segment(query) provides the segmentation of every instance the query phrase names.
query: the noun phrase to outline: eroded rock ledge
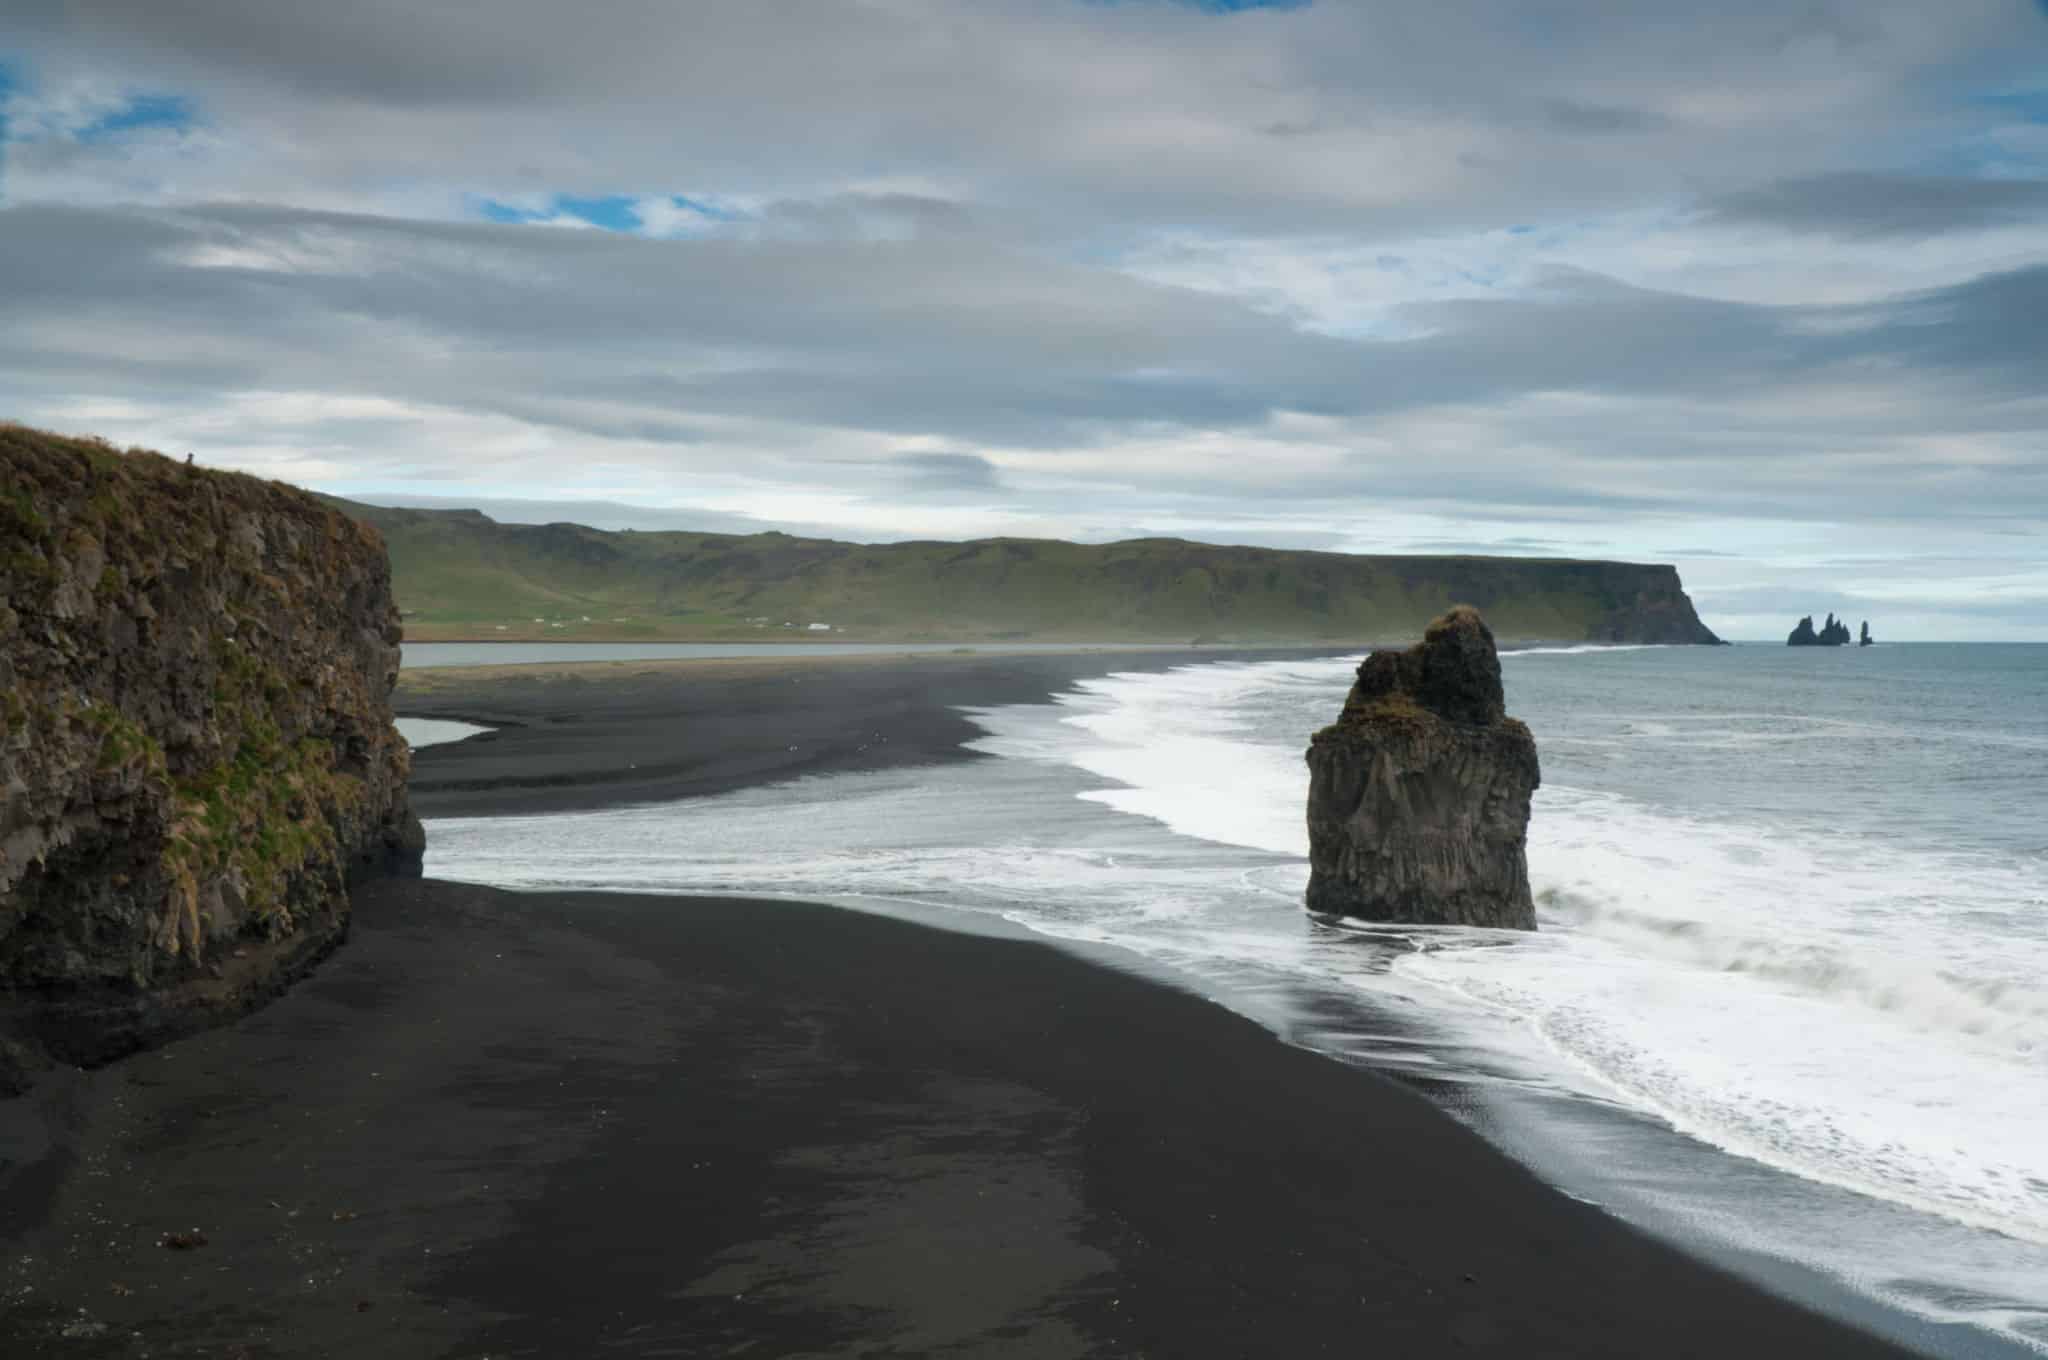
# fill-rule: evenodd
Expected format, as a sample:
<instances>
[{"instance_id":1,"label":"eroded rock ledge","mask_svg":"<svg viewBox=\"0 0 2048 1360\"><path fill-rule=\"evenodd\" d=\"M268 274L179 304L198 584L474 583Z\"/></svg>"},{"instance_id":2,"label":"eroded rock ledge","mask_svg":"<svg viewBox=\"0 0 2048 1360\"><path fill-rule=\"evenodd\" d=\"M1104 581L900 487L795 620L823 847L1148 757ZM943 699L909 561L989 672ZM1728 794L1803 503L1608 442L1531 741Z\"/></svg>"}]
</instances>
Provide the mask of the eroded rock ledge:
<instances>
[{"instance_id":1,"label":"eroded rock ledge","mask_svg":"<svg viewBox=\"0 0 2048 1360\"><path fill-rule=\"evenodd\" d=\"M1307 757L1312 776L1307 810L1312 871L1305 904L1311 912L1385 922L1536 928L1526 862L1526 835L1532 795L1540 780L1535 742L1526 725L1506 716L1500 666L1492 635L1475 610L1460 605L1428 626L1423 642L1405 652L1375 651L1362 664L1338 721L1314 735Z\"/></svg>"},{"instance_id":2,"label":"eroded rock ledge","mask_svg":"<svg viewBox=\"0 0 2048 1360\"><path fill-rule=\"evenodd\" d=\"M0 424L0 1092L18 1088L48 1060L90 1065L233 1014L278 990L340 941L347 928L349 880L366 872L418 872L423 837L405 797L410 755L392 725L388 698L398 670L400 626L378 533L284 485L196 468L157 456Z\"/></svg>"}]
</instances>

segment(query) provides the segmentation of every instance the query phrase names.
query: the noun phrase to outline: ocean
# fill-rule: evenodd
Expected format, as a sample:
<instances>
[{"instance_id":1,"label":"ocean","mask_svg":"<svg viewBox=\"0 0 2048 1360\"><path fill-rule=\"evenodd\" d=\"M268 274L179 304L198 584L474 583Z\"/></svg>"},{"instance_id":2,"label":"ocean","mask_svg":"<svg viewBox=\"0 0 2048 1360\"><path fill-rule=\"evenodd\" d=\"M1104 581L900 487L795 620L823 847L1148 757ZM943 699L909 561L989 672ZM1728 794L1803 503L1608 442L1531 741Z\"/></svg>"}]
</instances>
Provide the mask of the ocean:
<instances>
[{"instance_id":1,"label":"ocean","mask_svg":"<svg viewBox=\"0 0 2048 1360\"><path fill-rule=\"evenodd\" d=\"M1528 847L1540 931L1334 927L1303 914L1307 736L1337 714L1357 658L1209 664L1092 680L1051 703L973 710L988 760L918 770L831 776L681 803L582 814L430 822L428 872L503 887L780 894L1032 933L1203 994L1302 1045L1406 1079L1565 1190L1799 1296L1946 1355L2048 1354L2048 646L1901 644L1856 648L1560 648L1504 653L1509 708L1536 732L1543 769Z\"/></svg>"}]
</instances>

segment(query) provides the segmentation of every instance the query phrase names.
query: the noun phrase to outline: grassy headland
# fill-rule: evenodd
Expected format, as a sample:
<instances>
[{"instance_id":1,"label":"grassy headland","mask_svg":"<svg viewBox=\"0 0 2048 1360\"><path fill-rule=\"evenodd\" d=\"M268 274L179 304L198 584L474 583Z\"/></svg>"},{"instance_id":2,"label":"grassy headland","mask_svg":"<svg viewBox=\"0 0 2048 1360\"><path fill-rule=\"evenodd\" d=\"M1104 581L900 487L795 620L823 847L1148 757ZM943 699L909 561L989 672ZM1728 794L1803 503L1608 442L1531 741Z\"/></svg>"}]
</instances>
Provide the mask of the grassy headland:
<instances>
[{"instance_id":1,"label":"grassy headland","mask_svg":"<svg viewBox=\"0 0 2048 1360\"><path fill-rule=\"evenodd\" d=\"M1671 567L1613 562L1461 556L1371 556L1211 545L1175 539L1143 539L1100 545L1026 539L860 544L779 534L607 531L572 524L502 525L477 512L385 508L337 502L384 533L392 558L395 586L411 640L1000 640L1213 642L1350 641L1411 635L1456 602L1479 606L1498 637L1521 640L1711 642Z\"/></svg>"}]
</instances>

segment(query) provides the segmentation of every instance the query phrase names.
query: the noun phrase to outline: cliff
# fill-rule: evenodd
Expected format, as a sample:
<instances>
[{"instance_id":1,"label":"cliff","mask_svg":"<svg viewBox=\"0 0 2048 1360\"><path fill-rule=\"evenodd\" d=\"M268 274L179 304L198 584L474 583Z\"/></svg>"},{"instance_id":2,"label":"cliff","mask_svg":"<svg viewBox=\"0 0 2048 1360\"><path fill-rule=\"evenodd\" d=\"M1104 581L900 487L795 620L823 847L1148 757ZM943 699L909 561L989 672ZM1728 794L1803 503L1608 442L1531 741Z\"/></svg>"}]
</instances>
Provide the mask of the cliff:
<instances>
[{"instance_id":1,"label":"cliff","mask_svg":"<svg viewBox=\"0 0 2048 1360\"><path fill-rule=\"evenodd\" d=\"M1422 642L1404 652L1377 651L1364 660L1338 721L1314 735L1307 756L1311 777L1307 812L1312 870L1305 903L1311 912L1377 921L1535 929L1535 919L1526 863L1526 835L1532 795L1541 780L1534 738L1525 725L1507 716L1495 639L1476 611L1460 605L1430 625Z\"/></svg>"},{"instance_id":2,"label":"cliff","mask_svg":"<svg viewBox=\"0 0 2048 1360\"><path fill-rule=\"evenodd\" d=\"M410 756L389 718L401 633L379 535L291 487L204 470L160 457L0 424L0 975L0 1090L49 1059L89 1065L235 1012L278 989L341 940L348 922L348 879L366 872L417 870L423 837L405 799Z\"/></svg>"},{"instance_id":3,"label":"cliff","mask_svg":"<svg viewBox=\"0 0 2048 1360\"><path fill-rule=\"evenodd\" d=\"M834 637L961 641L992 640L1310 642L1413 636L1455 602L1479 606L1501 636L1525 640L1713 644L1671 565L1469 556L1374 556L1230 546L1157 538L1098 544L1026 539L860 544L771 533L607 532L573 524L502 525L475 511L391 509L336 502L381 529L390 547L396 589L414 638L741 638ZM831 624L831 633L810 634L810 623Z\"/></svg>"},{"instance_id":4,"label":"cliff","mask_svg":"<svg viewBox=\"0 0 2048 1360\"><path fill-rule=\"evenodd\" d=\"M1666 564L1611 564L1601 584L1609 603L1606 613L1590 631L1586 640L1598 642L1692 645L1722 645L1722 640L1700 620L1674 566Z\"/></svg>"}]
</instances>

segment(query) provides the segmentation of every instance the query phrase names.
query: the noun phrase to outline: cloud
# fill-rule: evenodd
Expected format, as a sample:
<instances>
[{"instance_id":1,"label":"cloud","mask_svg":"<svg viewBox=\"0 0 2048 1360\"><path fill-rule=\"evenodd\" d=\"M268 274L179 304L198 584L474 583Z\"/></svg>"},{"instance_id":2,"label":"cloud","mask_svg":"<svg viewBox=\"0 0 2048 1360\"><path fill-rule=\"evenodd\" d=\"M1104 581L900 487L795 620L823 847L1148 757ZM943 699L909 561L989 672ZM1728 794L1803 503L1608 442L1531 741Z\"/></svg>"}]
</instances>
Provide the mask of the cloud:
<instances>
[{"instance_id":1,"label":"cloud","mask_svg":"<svg viewBox=\"0 0 2048 1360\"><path fill-rule=\"evenodd\" d=\"M988 493L1000 490L1001 484L994 465L987 459L978 455L954 453L915 453L898 456L893 462L906 472L906 484L913 493L950 493L957 492Z\"/></svg>"},{"instance_id":2,"label":"cloud","mask_svg":"<svg viewBox=\"0 0 2048 1360\"><path fill-rule=\"evenodd\" d=\"M1604 134L1644 133L1668 128L1672 120L1666 115L1643 109L1587 104L1566 98L1554 98L1542 105L1542 115L1553 126L1567 133Z\"/></svg>"},{"instance_id":3,"label":"cloud","mask_svg":"<svg viewBox=\"0 0 2048 1360\"><path fill-rule=\"evenodd\" d=\"M2038 95L2048 24L2004 0L1833 0L1624 7L1588 0L1506 9L1492 3L1253 5L1153 0L792 0L786 4L502 0L481 23L464 7L222 0L16 0L0 65L0 404L7 412L356 492L635 506L878 537L963 532L1190 535L1382 548L1410 543L1621 556L1690 541L1711 587L1772 555L1777 535L1990 536L2035 563L2048 488L2042 313L2048 312L2048 152Z\"/></svg>"},{"instance_id":4,"label":"cloud","mask_svg":"<svg viewBox=\"0 0 2048 1360\"><path fill-rule=\"evenodd\" d=\"M1845 172L1783 181L1723 196L1708 205L1709 220L1735 225L1762 226L1848 238L1922 239L1947 233L2029 224L2048 226L2048 179L2010 180Z\"/></svg>"},{"instance_id":5,"label":"cloud","mask_svg":"<svg viewBox=\"0 0 2048 1360\"><path fill-rule=\"evenodd\" d=\"M469 10L374 0L343 6L200 0L169 7L130 0L68 0L15 21L25 59L50 84L82 69L107 83L186 88L232 142L231 160L164 175L161 192L328 205L344 189L364 200L415 192L421 176L466 180L461 190L501 201L534 191L590 197L711 193L806 202L908 180L1038 226L1199 223L1257 232L1443 230L1516 216L1579 215L1688 183L1718 190L1829 169L1847 138L1939 138L1957 121L1924 92L1935 78L1999 90L2037 70L2044 46L2037 19L1997 0L1956 0L1936 13L1911 0L1825 0L1793 10L1761 0L1626 14L1590 0L1510 16L1483 0L1448 0L1420 19L1393 5L1313 5L1218 16L1191 5L918 0L850 6L826 0L770 5L608 0L573 10L542 0L503 0L482 23Z\"/></svg>"},{"instance_id":6,"label":"cloud","mask_svg":"<svg viewBox=\"0 0 2048 1360\"><path fill-rule=\"evenodd\" d=\"M0 393L45 404L53 391L195 408L225 392L296 394L313 414L274 438L350 450L362 465L480 471L482 455L420 444L405 428L418 411L454 412L520 429L542 464L575 445L638 467L731 471L735 447L755 474L853 494L1032 488L1075 478L1121 497L1175 492L1234 502L1356 498L1515 513L1625 514L1710 505L1745 515L1856 518L1931 511L2009 520L2047 501L2041 455L2048 265L1856 307L1773 307L1706 302L1565 272L1536 295L1413 307L1409 339L1317 336L1230 298L1145 283L970 237L933 242L671 240L224 206L175 212L35 207L0 210L0 290L10 298L10 327L0 337ZM1000 450L1011 474L997 483L989 456Z\"/></svg>"},{"instance_id":7,"label":"cloud","mask_svg":"<svg viewBox=\"0 0 2048 1360\"><path fill-rule=\"evenodd\" d=\"M364 504L432 510L477 510L502 524L528 524L573 523L606 530L666 530L743 535L779 530L803 535L829 536L830 526L767 522L751 516L691 507L668 507L590 499L527 499L494 497L372 493L360 498Z\"/></svg>"},{"instance_id":8,"label":"cloud","mask_svg":"<svg viewBox=\"0 0 2048 1360\"><path fill-rule=\"evenodd\" d=\"M1421 554L1548 556L1586 556L1586 547L1583 542L1565 543L1553 539L1515 535L1488 538L1442 538L1409 540L1399 545L1401 552Z\"/></svg>"}]
</instances>

